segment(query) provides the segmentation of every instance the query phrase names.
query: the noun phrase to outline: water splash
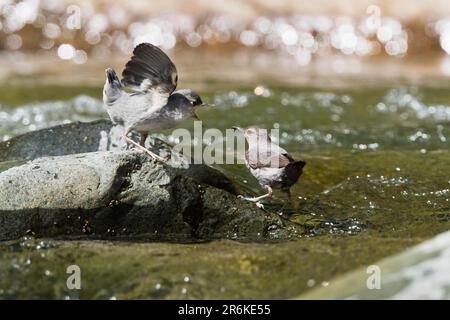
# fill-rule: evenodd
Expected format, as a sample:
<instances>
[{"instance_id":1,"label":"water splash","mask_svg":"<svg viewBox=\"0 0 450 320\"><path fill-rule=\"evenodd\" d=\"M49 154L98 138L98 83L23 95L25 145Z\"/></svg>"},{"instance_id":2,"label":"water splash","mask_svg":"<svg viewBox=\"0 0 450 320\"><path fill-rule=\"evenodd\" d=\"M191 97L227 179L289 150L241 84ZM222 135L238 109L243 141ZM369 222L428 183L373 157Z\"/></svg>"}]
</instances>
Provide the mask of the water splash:
<instances>
[{"instance_id":1,"label":"water splash","mask_svg":"<svg viewBox=\"0 0 450 320\"><path fill-rule=\"evenodd\" d=\"M11 251L17 252L24 251L36 251L45 250L56 247L56 244L52 241L50 240L36 239L32 236L24 236L18 240L13 242L9 245Z\"/></svg>"},{"instance_id":2,"label":"water splash","mask_svg":"<svg viewBox=\"0 0 450 320\"><path fill-rule=\"evenodd\" d=\"M311 236L331 234L336 235L354 235L362 232L364 228L364 224L356 218L350 218L348 219L344 219L340 220L336 219L326 221L321 223L317 226L310 230L310 234Z\"/></svg>"},{"instance_id":3,"label":"water splash","mask_svg":"<svg viewBox=\"0 0 450 320\"><path fill-rule=\"evenodd\" d=\"M216 107L203 111L208 117L208 127L224 130L234 125L261 125L269 128L274 125L274 118L280 126L280 138L277 142L289 149L311 150L316 149L340 149L355 152L371 152L393 148L399 149L432 150L447 148L450 141L447 137L450 127L443 119L450 119L450 107L439 108L422 102L422 95L418 89L403 87L389 90L385 95L380 97L368 92L381 103L369 104L355 93L312 90L296 92L292 90L278 90L258 84L253 90L217 92L211 98ZM0 140L6 140L20 134L39 129L76 121L90 121L108 117L101 101L85 95L80 95L68 101L54 101L25 104L16 108L0 106ZM155 132L158 138L177 144L169 135Z\"/></svg>"},{"instance_id":4,"label":"water splash","mask_svg":"<svg viewBox=\"0 0 450 320\"><path fill-rule=\"evenodd\" d=\"M17 135L28 132L61 124L69 123L75 121L90 121L105 117L106 115L101 101L97 99L84 95L80 95L68 101L55 101L34 103L28 104L15 108L0 106L0 121L2 124L0 128L0 141L5 141Z\"/></svg>"},{"instance_id":5,"label":"water splash","mask_svg":"<svg viewBox=\"0 0 450 320\"><path fill-rule=\"evenodd\" d=\"M374 107L377 111L385 113L389 112L392 113L400 113L402 118L406 120L411 117L415 117L419 119L431 119L437 121L450 121L450 106L443 104L427 104L423 102L423 96L419 94L417 88L399 87L401 88L390 89L381 102Z\"/></svg>"}]
</instances>

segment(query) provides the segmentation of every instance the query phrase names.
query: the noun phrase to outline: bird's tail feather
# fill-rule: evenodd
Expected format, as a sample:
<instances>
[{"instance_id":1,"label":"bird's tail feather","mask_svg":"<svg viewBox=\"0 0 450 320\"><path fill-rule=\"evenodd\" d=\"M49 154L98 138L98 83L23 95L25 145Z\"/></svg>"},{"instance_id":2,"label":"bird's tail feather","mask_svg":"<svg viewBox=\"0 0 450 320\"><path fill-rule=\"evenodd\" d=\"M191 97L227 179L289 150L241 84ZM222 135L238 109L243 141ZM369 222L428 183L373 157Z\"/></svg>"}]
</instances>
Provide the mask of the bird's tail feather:
<instances>
[{"instance_id":1,"label":"bird's tail feather","mask_svg":"<svg viewBox=\"0 0 450 320\"><path fill-rule=\"evenodd\" d=\"M116 73L113 69L109 68L105 70L107 71L106 72L107 80L110 86L122 88L122 85Z\"/></svg>"},{"instance_id":2,"label":"bird's tail feather","mask_svg":"<svg viewBox=\"0 0 450 320\"><path fill-rule=\"evenodd\" d=\"M302 169L306 164L306 162L301 160L297 160L292 162L287 165L288 167L292 167Z\"/></svg>"},{"instance_id":3,"label":"bird's tail feather","mask_svg":"<svg viewBox=\"0 0 450 320\"><path fill-rule=\"evenodd\" d=\"M111 104L119 98L122 92L123 86L114 70L110 68L109 68L105 70L106 74L106 81L104 87L104 102L107 104Z\"/></svg>"},{"instance_id":4,"label":"bird's tail feather","mask_svg":"<svg viewBox=\"0 0 450 320\"><path fill-rule=\"evenodd\" d=\"M286 166L284 171L285 177L285 182L289 187L297 182L303 171L303 168L306 164L307 163L301 160L297 160L299 161L294 161L290 163Z\"/></svg>"}]
</instances>

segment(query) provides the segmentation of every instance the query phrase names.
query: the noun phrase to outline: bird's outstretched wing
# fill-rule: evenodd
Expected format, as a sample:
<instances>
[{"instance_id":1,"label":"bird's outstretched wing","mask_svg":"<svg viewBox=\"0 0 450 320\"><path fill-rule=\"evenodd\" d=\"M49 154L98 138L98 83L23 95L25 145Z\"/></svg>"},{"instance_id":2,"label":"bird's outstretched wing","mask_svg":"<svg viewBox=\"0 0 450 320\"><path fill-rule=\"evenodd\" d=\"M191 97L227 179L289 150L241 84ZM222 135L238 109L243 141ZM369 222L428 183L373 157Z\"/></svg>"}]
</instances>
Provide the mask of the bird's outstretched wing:
<instances>
[{"instance_id":1,"label":"bird's outstretched wing","mask_svg":"<svg viewBox=\"0 0 450 320\"><path fill-rule=\"evenodd\" d=\"M133 55L130 61L128 61L122 74L123 79L122 82L125 86L135 91L152 95L151 100L160 101L166 101L170 95L175 89L177 85L178 77L176 68L174 64L166 54L159 48L149 43L141 43L133 51Z\"/></svg>"}]
</instances>

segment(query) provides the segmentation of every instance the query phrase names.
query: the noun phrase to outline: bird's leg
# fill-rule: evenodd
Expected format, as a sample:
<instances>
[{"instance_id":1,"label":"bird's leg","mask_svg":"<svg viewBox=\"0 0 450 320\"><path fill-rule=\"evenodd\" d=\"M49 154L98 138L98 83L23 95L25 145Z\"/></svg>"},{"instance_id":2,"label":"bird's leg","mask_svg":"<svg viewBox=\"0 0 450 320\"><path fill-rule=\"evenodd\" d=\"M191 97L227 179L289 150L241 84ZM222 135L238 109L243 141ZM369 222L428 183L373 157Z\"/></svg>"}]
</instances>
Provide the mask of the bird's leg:
<instances>
[{"instance_id":1,"label":"bird's leg","mask_svg":"<svg viewBox=\"0 0 450 320\"><path fill-rule=\"evenodd\" d=\"M295 212L295 205L292 201L292 199L290 189L284 189L286 190L281 190L286 194L287 198L287 203L285 202L283 202L283 206L280 208L278 214L281 215L287 214L291 214ZM286 205L287 207L287 211L285 211Z\"/></svg>"},{"instance_id":2,"label":"bird's leg","mask_svg":"<svg viewBox=\"0 0 450 320\"><path fill-rule=\"evenodd\" d=\"M140 133L140 143L139 141L140 146L144 147L145 149L145 143L147 136L148 138L148 133Z\"/></svg>"},{"instance_id":3,"label":"bird's leg","mask_svg":"<svg viewBox=\"0 0 450 320\"><path fill-rule=\"evenodd\" d=\"M285 192L287 196L289 204L290 203L292 203L292 198L291 194L290 189L287 189Z\"/></svg>"},{"instance_id":4,"label":"bird's leg","mask_svg":"<svg viewBox=\"0 0 450 320\"><path fill-rule=\"evenodd\" d=\"M263 199L272 197L273 193L273 191L271 187L267 185L265 186L268 191L268 193L258 197L251 198L240 196L238 197L248 201L255 202L255 203L258 202Z\"/></svg>"},{"instance_id":5,"label":"bird's leg","mask_svg":"<svg viewBox=\"0 0 450 320\"><path fill-rule=\"evenodd\" d=\"M137 143L128 137L130 130L127 130L122 136L123 139L129 144L131 144L135 146L135 147L149 155L152 159L153 159L164 163L168 161L164 158L163 158ZM142 142L142 138L141 136L141 140Z\"/></svg>"}]
</instances>

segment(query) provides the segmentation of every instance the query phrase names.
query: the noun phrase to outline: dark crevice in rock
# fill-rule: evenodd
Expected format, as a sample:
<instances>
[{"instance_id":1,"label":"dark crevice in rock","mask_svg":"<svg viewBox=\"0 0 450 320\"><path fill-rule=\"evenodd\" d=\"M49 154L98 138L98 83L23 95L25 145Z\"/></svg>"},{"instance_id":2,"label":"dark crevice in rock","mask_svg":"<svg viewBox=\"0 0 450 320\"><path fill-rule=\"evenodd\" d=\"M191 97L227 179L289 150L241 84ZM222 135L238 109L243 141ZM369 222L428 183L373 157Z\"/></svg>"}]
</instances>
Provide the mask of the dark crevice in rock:
<instances>
[{"instance_id":1,"label":"dark crevice in rock","mask_svg":"<svg viewBox=\"0 0 450 320\"><path fill-rule=\"evenodd\" d=\"M203 218L203 202L202 195L204 186L200 185L195 186L192 182L188 184L183 182L183 180L192 180L179 175L174 178L174 186L171 191L172 191L174 199L178 205L183 218L183 221L189 225L192 229L191 236L196 238L196 231L199 225ZM192 187L187 190L184 186L189 185ZM186 195L187 191L190 195L188 198Z\"/></svg>"}]
</instances>

